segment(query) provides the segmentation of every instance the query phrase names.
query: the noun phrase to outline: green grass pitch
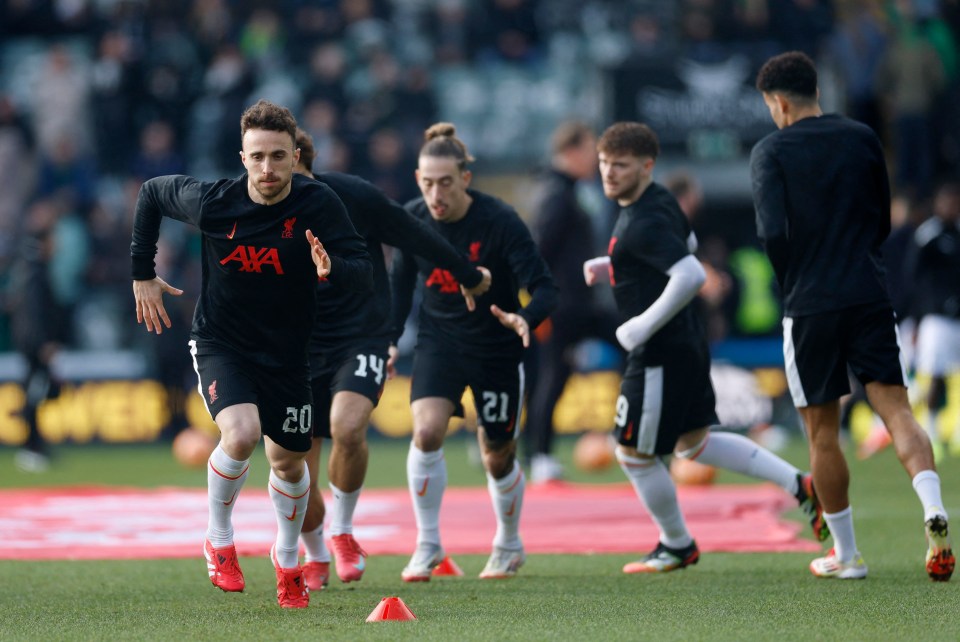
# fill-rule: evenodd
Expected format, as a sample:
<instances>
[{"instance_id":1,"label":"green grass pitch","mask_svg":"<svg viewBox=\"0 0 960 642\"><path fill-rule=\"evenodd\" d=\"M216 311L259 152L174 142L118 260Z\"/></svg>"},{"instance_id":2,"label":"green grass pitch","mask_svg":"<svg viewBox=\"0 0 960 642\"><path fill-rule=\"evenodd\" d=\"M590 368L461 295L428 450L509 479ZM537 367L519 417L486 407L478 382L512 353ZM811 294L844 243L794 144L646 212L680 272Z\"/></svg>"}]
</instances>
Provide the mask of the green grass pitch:
<instances>
[{"instance_id":1,"label":"green grass pitch","mask_svg":"<svg viewBox=\"0 0 960 642\"><path fill-rule=\"evenodd\" d=\"M871 571L866 581L820 581L806 571L811 554L704 554L698 566L662 576L625 576L619 571L630 555L532 555L515 580L481 582L476 576L485 561L482 556L456 556L467 576L408 586L398 579L406 557L386 556L372 558L362 582L345 585L334 579L329 589L314 595L309 610L286 611L276 606L271 563L265 558L243 558L248 588L243 594L224 594L208 583L202 559L138 561L32 562L0 561L0 640L596 640L960 640L960 578L944 585L930 582L923 569L924 543L920 506L905 474L890 449L864 462L851 461L851 491L858 542ZM60 447L54 469L42 476L13 473L13 449L0 449L0 488L87 483L133 485L132 471L137 471L139 486L204 486L205 472L182 469L170 456L168 446ZM368 488L403 485L406 441L373 441ZM451 485L483 485L483 474L469 463L465 440L455 436L446 446ZM399 595L419 618L417 622L364 623L382 597ZM953 459L940 465L947 511L960 517L960 461ZM574 482L623 481L618 468L590 475L571 470L572 439L562 439L559 448ZM805 468L806 457L803 443L790 445L784 457ZM733 474L720 474L718 483L748 481ZM265 474L266 466L258 452L253 474ZM653 546L654 542L636 542L638 554ZM786 517L800 520L799 510Z\"/></svg>"}]
</instances>

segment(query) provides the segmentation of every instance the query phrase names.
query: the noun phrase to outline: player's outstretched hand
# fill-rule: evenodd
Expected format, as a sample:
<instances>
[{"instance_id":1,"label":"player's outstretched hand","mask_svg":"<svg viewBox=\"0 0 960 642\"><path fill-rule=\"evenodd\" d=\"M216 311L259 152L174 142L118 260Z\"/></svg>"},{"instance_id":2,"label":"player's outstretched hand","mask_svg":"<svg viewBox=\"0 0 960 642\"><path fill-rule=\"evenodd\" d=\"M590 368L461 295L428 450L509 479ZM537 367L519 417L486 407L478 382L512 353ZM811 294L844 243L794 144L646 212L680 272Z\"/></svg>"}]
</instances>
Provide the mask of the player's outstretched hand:
<instances>
[{"instance_id":1,"label":"player's outstretched hand","mask_svg":"<svg viewBox=\"0 0 960 642\"><path fill-rule=\"evenodd\" d=\"M386 365L387 375L387 379L393 379L396 375L396 363L399 353L398 347L394 345L390 345L388 348L388 359Z\"/></svg>"},{"instance_id":2,"label":"player's outstretched hand","mask_svg":"<svg viewBox=\"0 0 960 642\"><path fill-rule=\"evenodd\" d=\"M162 295L166 293L176 296L183 295L183 290L171 286L159 277L149 280L133 280L133 289L136 305L137 322L145 324L147 331L161 334L163 325L171 329L172 324L163 304Z\"/></svg>"},{"instance_id":3,"label":"player's outstretched hand","mask_svg":"<svg viewBox=\"0 0 960 642\"><path fill-rule=\"evenodd\" d=\"M610 259L608 256L604 256L586 260L583 265L583 270L585 281L588 286L592 286L599 283L610 283L610 278L609 271Z\"/></svg>"},{"instance_id":4,"label":"player's outstretched hand","mask_svg":"<svg viewBox=\"0 0 960 642\"><path fill-rule=\"evenodd\" d=\"M476 307L475 301L475 297L480 296L490 289L492 281L492 276L489 270L479 265L476 269L482 273L482 281L477 286L468 289L461 284L460 288L466 302L467 307L470 312L474 311Z\"/></svg>"},{"instance_id":5,"label":"player's outstretched hand","mask_svg":"<svg viewBox=\"0 0 960 642\"><path fill-rule=\"evenodd\" d=\"M332 265L329 256L323 247L322 243L313 235L311 229L306 230L306 237L311 246L312 257L313 261L317 267L317 273L319 278L326 278L330 273Z\"/></svg>"},{"instance_id":6,"label":"player's outstretched hand","mask_svg":"<svg viewBox=\"0 0 960 642\"><path fill-rule=\"evenodd\" d=\"M522 340L524 348L529 347L530 341L530 329L526 320L520 314L504 312L497 305L490 305L491 312L497 317L501 324L515 331Z\"/></svg>"}]
</instances>

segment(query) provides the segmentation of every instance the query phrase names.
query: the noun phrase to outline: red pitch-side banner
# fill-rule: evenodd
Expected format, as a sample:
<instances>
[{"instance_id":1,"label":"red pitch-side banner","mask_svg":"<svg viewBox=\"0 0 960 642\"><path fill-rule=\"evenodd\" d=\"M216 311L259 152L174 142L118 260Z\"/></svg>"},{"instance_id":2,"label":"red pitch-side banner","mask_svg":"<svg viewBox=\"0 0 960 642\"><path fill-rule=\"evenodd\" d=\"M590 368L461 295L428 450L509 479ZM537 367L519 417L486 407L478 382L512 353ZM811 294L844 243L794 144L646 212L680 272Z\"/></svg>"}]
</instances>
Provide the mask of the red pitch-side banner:
<instances>
[{"instance_id":1,"label":"red pitch-side banner","mask_svg":"<svg viewBox=\"0 0 960 642\"><path fill-rule=\"evenodd\" d=\"M148 489L102 487L80 487L0 491L0 559L132 559L200 557L207 517L207 495L203 489L166 488ZM527 487L520 530L528 553L639 553L648 551L657 541L657 530L628 484L602 485L553 484ZM781 513L795 507L795 500L776 486L768 485L681 487L678 495L690 528L702 551L774 552L779 551L817 551L821 547L812 541L798 538L802 524L781 519ZM355 536L369 554L410 554L415 547L416 527L407 490L365 490L355 513ZM452 554L489 553L496 525L486 488L449 488L445 494L441 516L441 532L446 550ZM235 542L241 556L266 555L276 536L275 515L267 491L248 485L238 497L234 515Z\"/></svg>"}]
</instances>

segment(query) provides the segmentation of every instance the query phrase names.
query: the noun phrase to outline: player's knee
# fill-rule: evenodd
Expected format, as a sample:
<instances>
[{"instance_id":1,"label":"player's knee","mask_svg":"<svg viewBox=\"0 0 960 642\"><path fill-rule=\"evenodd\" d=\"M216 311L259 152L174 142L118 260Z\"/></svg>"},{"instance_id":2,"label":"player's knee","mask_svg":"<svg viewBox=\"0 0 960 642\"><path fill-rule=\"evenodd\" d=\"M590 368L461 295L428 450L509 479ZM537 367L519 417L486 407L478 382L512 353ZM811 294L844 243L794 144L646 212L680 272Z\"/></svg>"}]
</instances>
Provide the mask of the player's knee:
<instances>
[{"instance_id":1,"label":"player's knee","mask_svg":"<svg viewBox=\"0 0 960 642\"><path fill-rule=\"evenodd\" d=\"M656 456L641 453L634 447L619 444L615 451L615 455L621 466L629 465L630 466L652 466L656 461Z\"/></svg>"},{"instance_id":2,"label":"player's knee","mask_svg":"<svg viewBox=\"0 0 960 642\"><path fill-rule=\"evenodd\" d=\"M361 449L366 442L367 422L362 423L347 421L333 421L331 424L331 437L338 447L344 448L350 450Z\"/></svg>"},{"instance_id":3,"label":"player's knee","mask_svg":"<svg viewBox=\"0 0 960 642\"><path fill-rule=\"evenodd\" d=\"M490 444L484 444L484 448L482 453L482 457L485 469L496 479L500 479L512 472L515 456L515 448L512 447L512 442L505 442L499 443L495 442Z\"/></svg>"},{"instance_id":4,"label":"player's knee","mask_svg":"<svg viewBox=\"0 0 960 642\"><path fill-rule=\"evenodd\" d=\"M420 450L424 452L431 452L439 450L443 445L445 430L440 430L435 426L430 425L422 426L414 426L413 433L413 444Z\"/></svg>"},{"instance_id":5,"label":"player's knee","mask_svg":"<svg viewBox=\"0 0 960 642\"><path fill-rule=\"evenodd\" d=\"M674 455L683 459L694 459L701 453L705 446L709 437L709 429L705 428L689 432L680 436L675 446Z\"/></svg>"}]
</instances>

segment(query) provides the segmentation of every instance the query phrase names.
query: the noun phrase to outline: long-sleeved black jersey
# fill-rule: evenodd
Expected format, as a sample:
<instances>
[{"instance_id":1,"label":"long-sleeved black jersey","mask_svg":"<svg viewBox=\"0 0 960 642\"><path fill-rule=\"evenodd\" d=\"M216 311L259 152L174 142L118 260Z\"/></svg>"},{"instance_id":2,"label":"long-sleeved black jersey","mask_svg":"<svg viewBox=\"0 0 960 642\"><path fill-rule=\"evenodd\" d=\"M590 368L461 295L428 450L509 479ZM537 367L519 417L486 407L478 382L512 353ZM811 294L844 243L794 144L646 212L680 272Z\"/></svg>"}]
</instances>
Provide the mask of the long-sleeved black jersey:
<instances>
[{"instance_id":1,"label":"long-sleeved black jersey","mask_svg":"<svg viewBox=\"0 0 960 642\"><path fill-rule=\"evenodd\" d=\"M799 317L887 299L884 270L879 248L890 231L890 188L881 143L868 126L838 115L831 114L803 119L770 134L756 144L751 155L751 171L758 235L771 261L784 297L784 315Z\"/></svg>"},{"instance_id":2,"label":"long-sleeved black jersey","mask_svg":"<svg viewBox=\"0 0 960 642\"><path fill-rule=\"evenodd\" d=\"M922 224L916 231L907 264L908 278L913 289L911 310L917 319L930 314L960 319L960 222L947 222L938 217L933 217Z\"/></svg>"},{"instance_id":3,"label":"long-sleeved black jersey","mask_svg":"<svg viewBox=\"0 0 960 642\"><path fill-rule=\"evenodd\" d=\"M134 280L154 279L154 259L162 216L194 224L202 233L202 285L194 316L191 338L220 346L263 366L278 367L304 364L315 314L316 269L305 234L308 228L323 244L331 260L330 282L345 289L364 292L372 288L372 268L365 244L352 225L342 203L330 188L303 176L293 175L291 193L280 202L264 206L251 201L247 191L247 176L205 183L186 176L166 176L150 180L143 184L137 201L131 250Z\"/></svg>"},{"instance_id":4,"label":"long-sleeved black jersey","mask_svg":"<svg viewBox=\"0 0 960 642\"><path fill-rule=\"evenodd\" d=\"M660 184L652 182L636 201L621 209L610 239L608 251L611 261L611 285L621 320L625 321L646 311L662 294L669 279L667 272L674 264L691 254L691 227L673 195ZM671 346L679 343L696 345L707 342L705 332L692 302L685 306L650 338L644 346L644 353L651 358L666 358Z\"/></svg>"},{"instance_id":5,"label":"long-sleeved black jersey","mask_svg":"<svg viewBox=\"0 0 960 642\"><path fill-rule=\"evenodd\" d=\"M330 187L341 199L353 224L366 243L373 265L373 288L371 296L359 296L354 292L329 282L320 282L317 295L317 316L310 342L311 355L320 355L331 347L351 338L390 338L392 329L390 284L381 243L387 244L426 258L452 273L457 280L469 287L478 286L483 276L467 260L466 255L460 253L423 221L412 216L401 206L384 195L382 191L362 178L346 174L332 172L314 175L316 179Z\"/></svg>"},{"instance_id":6,"label":"long-sleeved black jersey","mask_svg":"<svg viewBox=\"0 0 960 642\"><path fill-rule=\"evenodd\" d=\"M472 190L468 191L473 200L465 217L453 223L437 222L431 216L423 198L416 199L405 206L408 211L439 233L457 249L466 253L471 264L488 268L492 275L492 285L489 291L477 299L476 311L468 312L460 291L460 284L452 274L432 262L404 251L395 254L391 278L394 300L393 313L394 341L402 334L405 320L410 311L414 287L419 283L423 291L419 320L419 340L426 339L448 347L452 352L479 357L521 358L523 348L521 340L514 331L503 326L488 308L493 303L506 312L516 312L525 318L532 331L547 317L556 305L557 291L549 271L527 229L513 208L497 198ZM532 296L530 302L522 309L518 297L519 287L526 287Z\"/></svg>"}]
</instances>

